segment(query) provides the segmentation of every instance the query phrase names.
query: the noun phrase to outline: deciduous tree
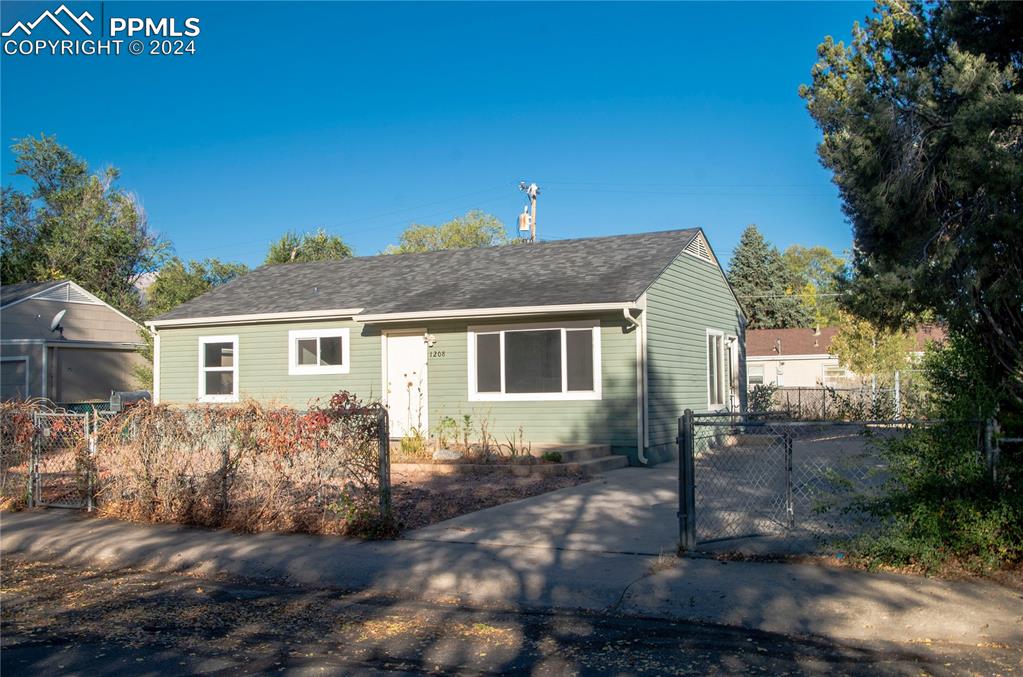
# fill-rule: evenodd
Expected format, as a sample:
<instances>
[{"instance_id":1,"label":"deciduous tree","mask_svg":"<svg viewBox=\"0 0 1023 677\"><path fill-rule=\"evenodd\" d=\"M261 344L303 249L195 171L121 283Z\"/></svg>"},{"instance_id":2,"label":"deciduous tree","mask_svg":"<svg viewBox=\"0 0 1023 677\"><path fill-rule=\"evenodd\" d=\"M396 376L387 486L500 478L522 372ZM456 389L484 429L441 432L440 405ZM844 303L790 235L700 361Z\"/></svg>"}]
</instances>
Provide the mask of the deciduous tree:
<instances>
[{"instance_id":1,"label":"deciduous tree","mask_svg":"<svg viewBox=\"0 0 1023 677\"><path fill-rule=\"evenodd\" d=\"M496 217L479 210L472 210L462 216L436 226L413 224L401 234L399 245L389 247L384 253L396 254L415 253L441 250L485 247L505 244L509 241L504 224Z\"/></svg>"},{"instance_id":2,"label":"deciduous tree","mask_svg":"<svg viewBox=\"0 0 1023 677\"><path fill-rule=\"evenodd\" d=\"M141 315L141 302L134 284L143 273L157 269L168 246L149 230L145 213L134 195L116 184L121 174L113 167L91 174L87 163L58 142L53 135L22 138L12 146L15 157L15 174L25 178L32 186L27 193L10 186L4 187L2 198L2 230L0 234L0 278L3 284L69 278L110 304L133 316Z\"/></svg>"},{"instance_id":3,"label":"deciduous tree","mask_svg":"<svg viewBox=\"0 0 1023 677\"><path fill-rule=\"evenodd\" d=\"M847 313L841 313L838 331L832 339L829 350L831 354L838 358L840 364L865 380L875 376L880 384L888 384L893 382L895 372L904 370L910 366L911 352L914 348L915 337L904 330L879 327L864 319L855 317Z\"/></svg>"},{"instance_id":4,"label":"deciduous tree","mask_svg":"<svg viewBox=\"0 0 1023 677\"><path fill-rule=\"evenodd\" d=\"M815 326L829 326L839 322L838 305L834 296L837 286L836 276L844 269L845 261L824 246L805 246L794 244L785 249L782 257L790 279L789 283L800 299Z\"/></svg>"},{"instance_id":5,"label":"deciduous tree","mask_svg":"<svg viewBox=\"0 0 1023 677\"><path fill-rule=\"evenodd\" d=\"M319 261L339 260L353 256L353 250L340 236L327 233L325 229L318 229L313 232L301 233L290 231L286 232L278 241L271 244L264 262L266 264L301 263Z\"/></svg>"}]
</instances>

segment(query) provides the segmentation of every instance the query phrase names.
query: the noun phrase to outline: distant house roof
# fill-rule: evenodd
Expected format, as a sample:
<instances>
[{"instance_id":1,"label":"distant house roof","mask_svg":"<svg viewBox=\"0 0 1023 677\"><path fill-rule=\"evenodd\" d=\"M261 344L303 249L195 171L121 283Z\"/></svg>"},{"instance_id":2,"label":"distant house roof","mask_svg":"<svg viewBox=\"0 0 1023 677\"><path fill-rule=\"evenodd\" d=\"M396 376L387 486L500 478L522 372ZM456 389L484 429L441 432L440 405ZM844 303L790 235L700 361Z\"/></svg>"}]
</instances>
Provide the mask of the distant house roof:
<instances>
[{"instance_id":1,"label":"distant house roof","mask_svg":"<svg viewBox=\"0 0 1023 677\"><path fill-rule=\"evenodd\" d=\"M154 322L173 320L358 309L366 316L436 311L635 302L682 251L703 233L698 228L660 232L412 254L358 257L336 261L264 266L161 315Z\"/></svg>"},{"instance_id":2,"label":"distant house roof","mask_svg":"<svg viewBox=\"0 0 1023 677\"><path fill-rule=\"evenodd\" d=\"M827 355L833 338L838 331L838 327L823 327L818 331L812 328L762 329L751 329L746 331L746 357L753 357L805 355ZM928 341L943 341L946 335L942 327L934 325L923 325L916 330L915 339L915 350L923 351Z\"/></svg>"},{"instance_id":3,"label":"distant house roof","mask_svg":"<svg viewBox=\"0 0 1023 677\"><path fill-rule=\"evenodd\" d=\"M14 303L68 282L67 280L53 280L49 281L37 282L31 281L5 285L0 286L0 307L10 305Z\"/></svg>"}]
</instances>

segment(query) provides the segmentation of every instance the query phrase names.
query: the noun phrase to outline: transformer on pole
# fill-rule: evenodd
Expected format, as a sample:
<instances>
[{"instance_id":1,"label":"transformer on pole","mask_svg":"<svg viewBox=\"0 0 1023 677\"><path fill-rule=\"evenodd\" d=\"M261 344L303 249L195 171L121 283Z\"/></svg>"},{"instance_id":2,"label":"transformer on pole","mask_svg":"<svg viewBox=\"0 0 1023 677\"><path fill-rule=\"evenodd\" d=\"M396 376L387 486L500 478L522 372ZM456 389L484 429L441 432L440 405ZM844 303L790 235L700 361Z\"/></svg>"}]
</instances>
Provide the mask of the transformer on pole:
<instances>
[{"instance_id":1,"label":"transformer on pole","mask_svg":"<svg viewBox=\"0 0 1023 677\"><path fill-rule=\"evenodd\" d=\"M530 233L529 242L536 242L536 220L537 198L540 193L540 189L536 183L529 183L527 186L526 182L522 181L519 186L520 190L524 192L529 200L529 204L528 208L532 213L527 215L525 208L519 219L519 226L520 230L526 230L524 222L528 220L528 229Z\"/></svg>"}]
</instances>

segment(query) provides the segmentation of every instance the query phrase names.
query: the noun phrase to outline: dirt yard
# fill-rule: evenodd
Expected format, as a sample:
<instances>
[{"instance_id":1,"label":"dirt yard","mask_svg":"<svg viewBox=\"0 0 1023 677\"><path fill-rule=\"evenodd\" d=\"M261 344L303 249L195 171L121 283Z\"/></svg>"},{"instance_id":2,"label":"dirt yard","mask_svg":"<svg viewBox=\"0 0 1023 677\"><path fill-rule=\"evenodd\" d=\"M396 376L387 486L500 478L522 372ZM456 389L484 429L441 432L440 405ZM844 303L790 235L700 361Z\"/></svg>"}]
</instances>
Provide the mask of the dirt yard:
<instances>
[{"instance_id":1,"label":"dirt yard","mask_svg":"<svg viewBox=\"0 0 1023 677\"><path fill-rule=\"evenodd\" d=\"M474 474L443 475L405 469L392 471L392 498L394 509L403 530L411 530L446 520L464 514L586 482L592 479L581 476L534 476L518 477L505 473L484 471Z\"/></svg>"}]
</instances>

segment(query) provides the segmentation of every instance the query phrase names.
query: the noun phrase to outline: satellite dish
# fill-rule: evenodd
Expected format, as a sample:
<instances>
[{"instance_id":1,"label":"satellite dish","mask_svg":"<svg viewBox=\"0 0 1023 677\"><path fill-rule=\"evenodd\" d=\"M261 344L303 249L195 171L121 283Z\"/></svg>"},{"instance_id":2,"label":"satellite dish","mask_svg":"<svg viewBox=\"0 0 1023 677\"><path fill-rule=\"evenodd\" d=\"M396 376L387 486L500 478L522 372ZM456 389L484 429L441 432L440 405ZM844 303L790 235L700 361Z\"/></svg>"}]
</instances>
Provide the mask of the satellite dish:
<instances>
[{"instance_id":1,"label":"satellite dish","mask_svg":"<svg viewBox=\"0 0 1023 677\"><path fill-rule=\"evenodd\" d=\"M57 312L51 321L50 326L50 330L51 332L55 331L60 333L60 337L63 338L63 332L64 328L60 324L67 312L66 308Z\"/></svg>"}]
</instances>

